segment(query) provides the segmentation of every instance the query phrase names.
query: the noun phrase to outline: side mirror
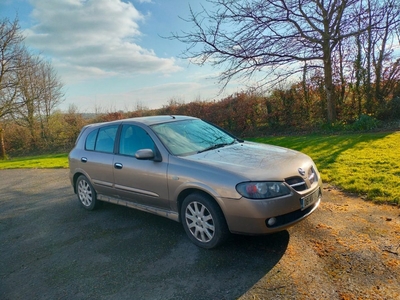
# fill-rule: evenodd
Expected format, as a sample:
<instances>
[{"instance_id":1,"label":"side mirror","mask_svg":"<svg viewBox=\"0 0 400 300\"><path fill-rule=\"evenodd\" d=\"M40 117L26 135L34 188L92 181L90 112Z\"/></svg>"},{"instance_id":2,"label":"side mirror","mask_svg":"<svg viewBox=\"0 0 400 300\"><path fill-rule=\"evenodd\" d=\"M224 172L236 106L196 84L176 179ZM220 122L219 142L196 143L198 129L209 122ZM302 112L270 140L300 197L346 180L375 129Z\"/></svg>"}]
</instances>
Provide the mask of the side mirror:
<instances>
[{"instance_id":1,"label":"side mirror","mask_svg":"<svg viewBox=\"0 0 400 300\"><path fill-rule=\"evenodd\" d=\"M137 159L142 160L149 160L154 158L155 157L154 153L152 149L141 149L137 151L136 150L135 156Z\"/></svg>"}]
</instances>

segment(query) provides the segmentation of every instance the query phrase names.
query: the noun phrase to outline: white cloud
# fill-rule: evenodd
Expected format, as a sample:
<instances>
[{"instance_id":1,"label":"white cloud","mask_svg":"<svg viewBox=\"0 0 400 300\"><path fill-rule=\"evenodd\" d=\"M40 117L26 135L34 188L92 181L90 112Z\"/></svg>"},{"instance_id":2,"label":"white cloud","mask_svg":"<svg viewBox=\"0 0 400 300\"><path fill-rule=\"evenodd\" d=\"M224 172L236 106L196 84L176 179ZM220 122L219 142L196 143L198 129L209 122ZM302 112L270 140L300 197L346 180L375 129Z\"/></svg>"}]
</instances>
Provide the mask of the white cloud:
<instances>
[{"instance_id":1,"label":"white cloud","mask_svg":"<svg viewBox=\"0 0 400 300\"><path fill-rule=\"evenodd\" d=\"M167 74L180 70L173 58L159 58L153 50L141 47L138 42L141 35L139 28L139 23L145 20L145 16L138 11L131 3L113 0L30 0L34 9L31 15L36 22L34 26L26 31L28 44L45 54L56 59L59 66L64 66L64 69L59 69L60 73L73 69L79 69L81 73L87 73L88 77L97 74L101 76L120 74L162 73Z\"/></svg>"}]
</instances>

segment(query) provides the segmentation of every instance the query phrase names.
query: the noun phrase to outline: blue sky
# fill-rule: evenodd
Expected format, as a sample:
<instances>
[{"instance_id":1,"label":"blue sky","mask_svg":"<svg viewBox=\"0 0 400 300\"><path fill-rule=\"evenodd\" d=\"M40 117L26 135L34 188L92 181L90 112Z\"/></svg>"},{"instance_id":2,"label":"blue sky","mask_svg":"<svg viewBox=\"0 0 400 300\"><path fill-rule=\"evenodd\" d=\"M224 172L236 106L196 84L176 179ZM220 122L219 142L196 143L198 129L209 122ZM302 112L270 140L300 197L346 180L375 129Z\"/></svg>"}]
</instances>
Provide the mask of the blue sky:
<instances>
[{"instance_id":1,"label":"blue sky","mask_svg":"<svg viewBox=\"0 0 400 300\"><path fill-rule=\"evenodd\" d=\"M70 105L75 105L80 112L127 110L134 110L139 106L150 108L158 108L167 104L169 100L174 99L186 103L197 100L205 101L222 98L240 90L240 86L233 83L221 94L217 79L218 71L208 66L199 67L177 57L187 46L177 41L172 41L161 37L187 29L189 25L179 18L189 16L189 3L195 10L202 4L207 6L207 1L163 0L0 0L0 19L7 18L13 21L18 14L19 23L24 32L26 46L43 55L50 61L64 86L65 100L59 108L66 111Z\"/></svg>"}]
</instances>

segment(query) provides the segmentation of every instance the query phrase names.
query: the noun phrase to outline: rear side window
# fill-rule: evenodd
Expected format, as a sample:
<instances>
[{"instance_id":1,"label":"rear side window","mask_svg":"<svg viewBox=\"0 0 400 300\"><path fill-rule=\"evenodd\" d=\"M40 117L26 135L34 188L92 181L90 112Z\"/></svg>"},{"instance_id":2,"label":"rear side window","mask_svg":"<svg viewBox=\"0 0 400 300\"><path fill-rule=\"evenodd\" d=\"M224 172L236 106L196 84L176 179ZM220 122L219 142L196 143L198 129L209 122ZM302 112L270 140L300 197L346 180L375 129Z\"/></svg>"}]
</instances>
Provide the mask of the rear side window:
<instances>
[{"instance_id":1,"label":"rear side window","mask_svg":"<svg viewBox=\"0 0 400 300\"><path fill-rule=\"evenodd\" d=\"M100 128L97 136L95 148L95 151L105 152L112 153L114 149L114 143L118 127L118 125L113 125L115 126L111 126Z\"/></svg>"},{"instance_id":2,"label":"rear side window","mask_svg":"<svg viewBox=\"0 0 400 300\"><path fill-rule=\"evenodd\" d=\"M113 153L114 147L114 143L116 135L118 129L118 125L113 125L111 126L103 127L97 130L92 131L87 137L85 145L85 149L88 150L110 153Z\"/></svg>"}]
</instances>

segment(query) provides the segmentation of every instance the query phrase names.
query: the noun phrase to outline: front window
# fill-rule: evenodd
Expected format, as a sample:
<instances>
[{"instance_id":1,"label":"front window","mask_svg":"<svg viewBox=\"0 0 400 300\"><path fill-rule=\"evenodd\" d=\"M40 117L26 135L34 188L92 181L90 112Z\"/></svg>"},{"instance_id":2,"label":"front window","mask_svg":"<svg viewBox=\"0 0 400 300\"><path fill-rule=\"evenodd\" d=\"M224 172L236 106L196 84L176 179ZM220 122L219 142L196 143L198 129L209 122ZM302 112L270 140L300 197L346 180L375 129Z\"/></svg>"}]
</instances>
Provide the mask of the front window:
<instances>
[{"instance_id":1,"label":"front window","mask_svg":"<svg viewBox=\"0 0 400 300\"><path fill-rule=\"evenodd\" d=\"M181 156L193 154L225 146L235 142L235 138L226 133L220 129L212 125L201 120L195 119L197 120L187 120L153 125L152 128L169 151L174 155Z\"/></svg>"},{"instance_id":2,"label":"front window","mask_svg":"<svg viewBox=\"0 0 400 300\"><path fill-rule=\"evenodd\" d=\"M153 141L144 129L134 125L123 125L121 133L120 144L119 149L119 153L123 155L127 155L134 156L137 151L141 149L148 149L155 150L155 146Z\"/></svg>"}]
</instances>

